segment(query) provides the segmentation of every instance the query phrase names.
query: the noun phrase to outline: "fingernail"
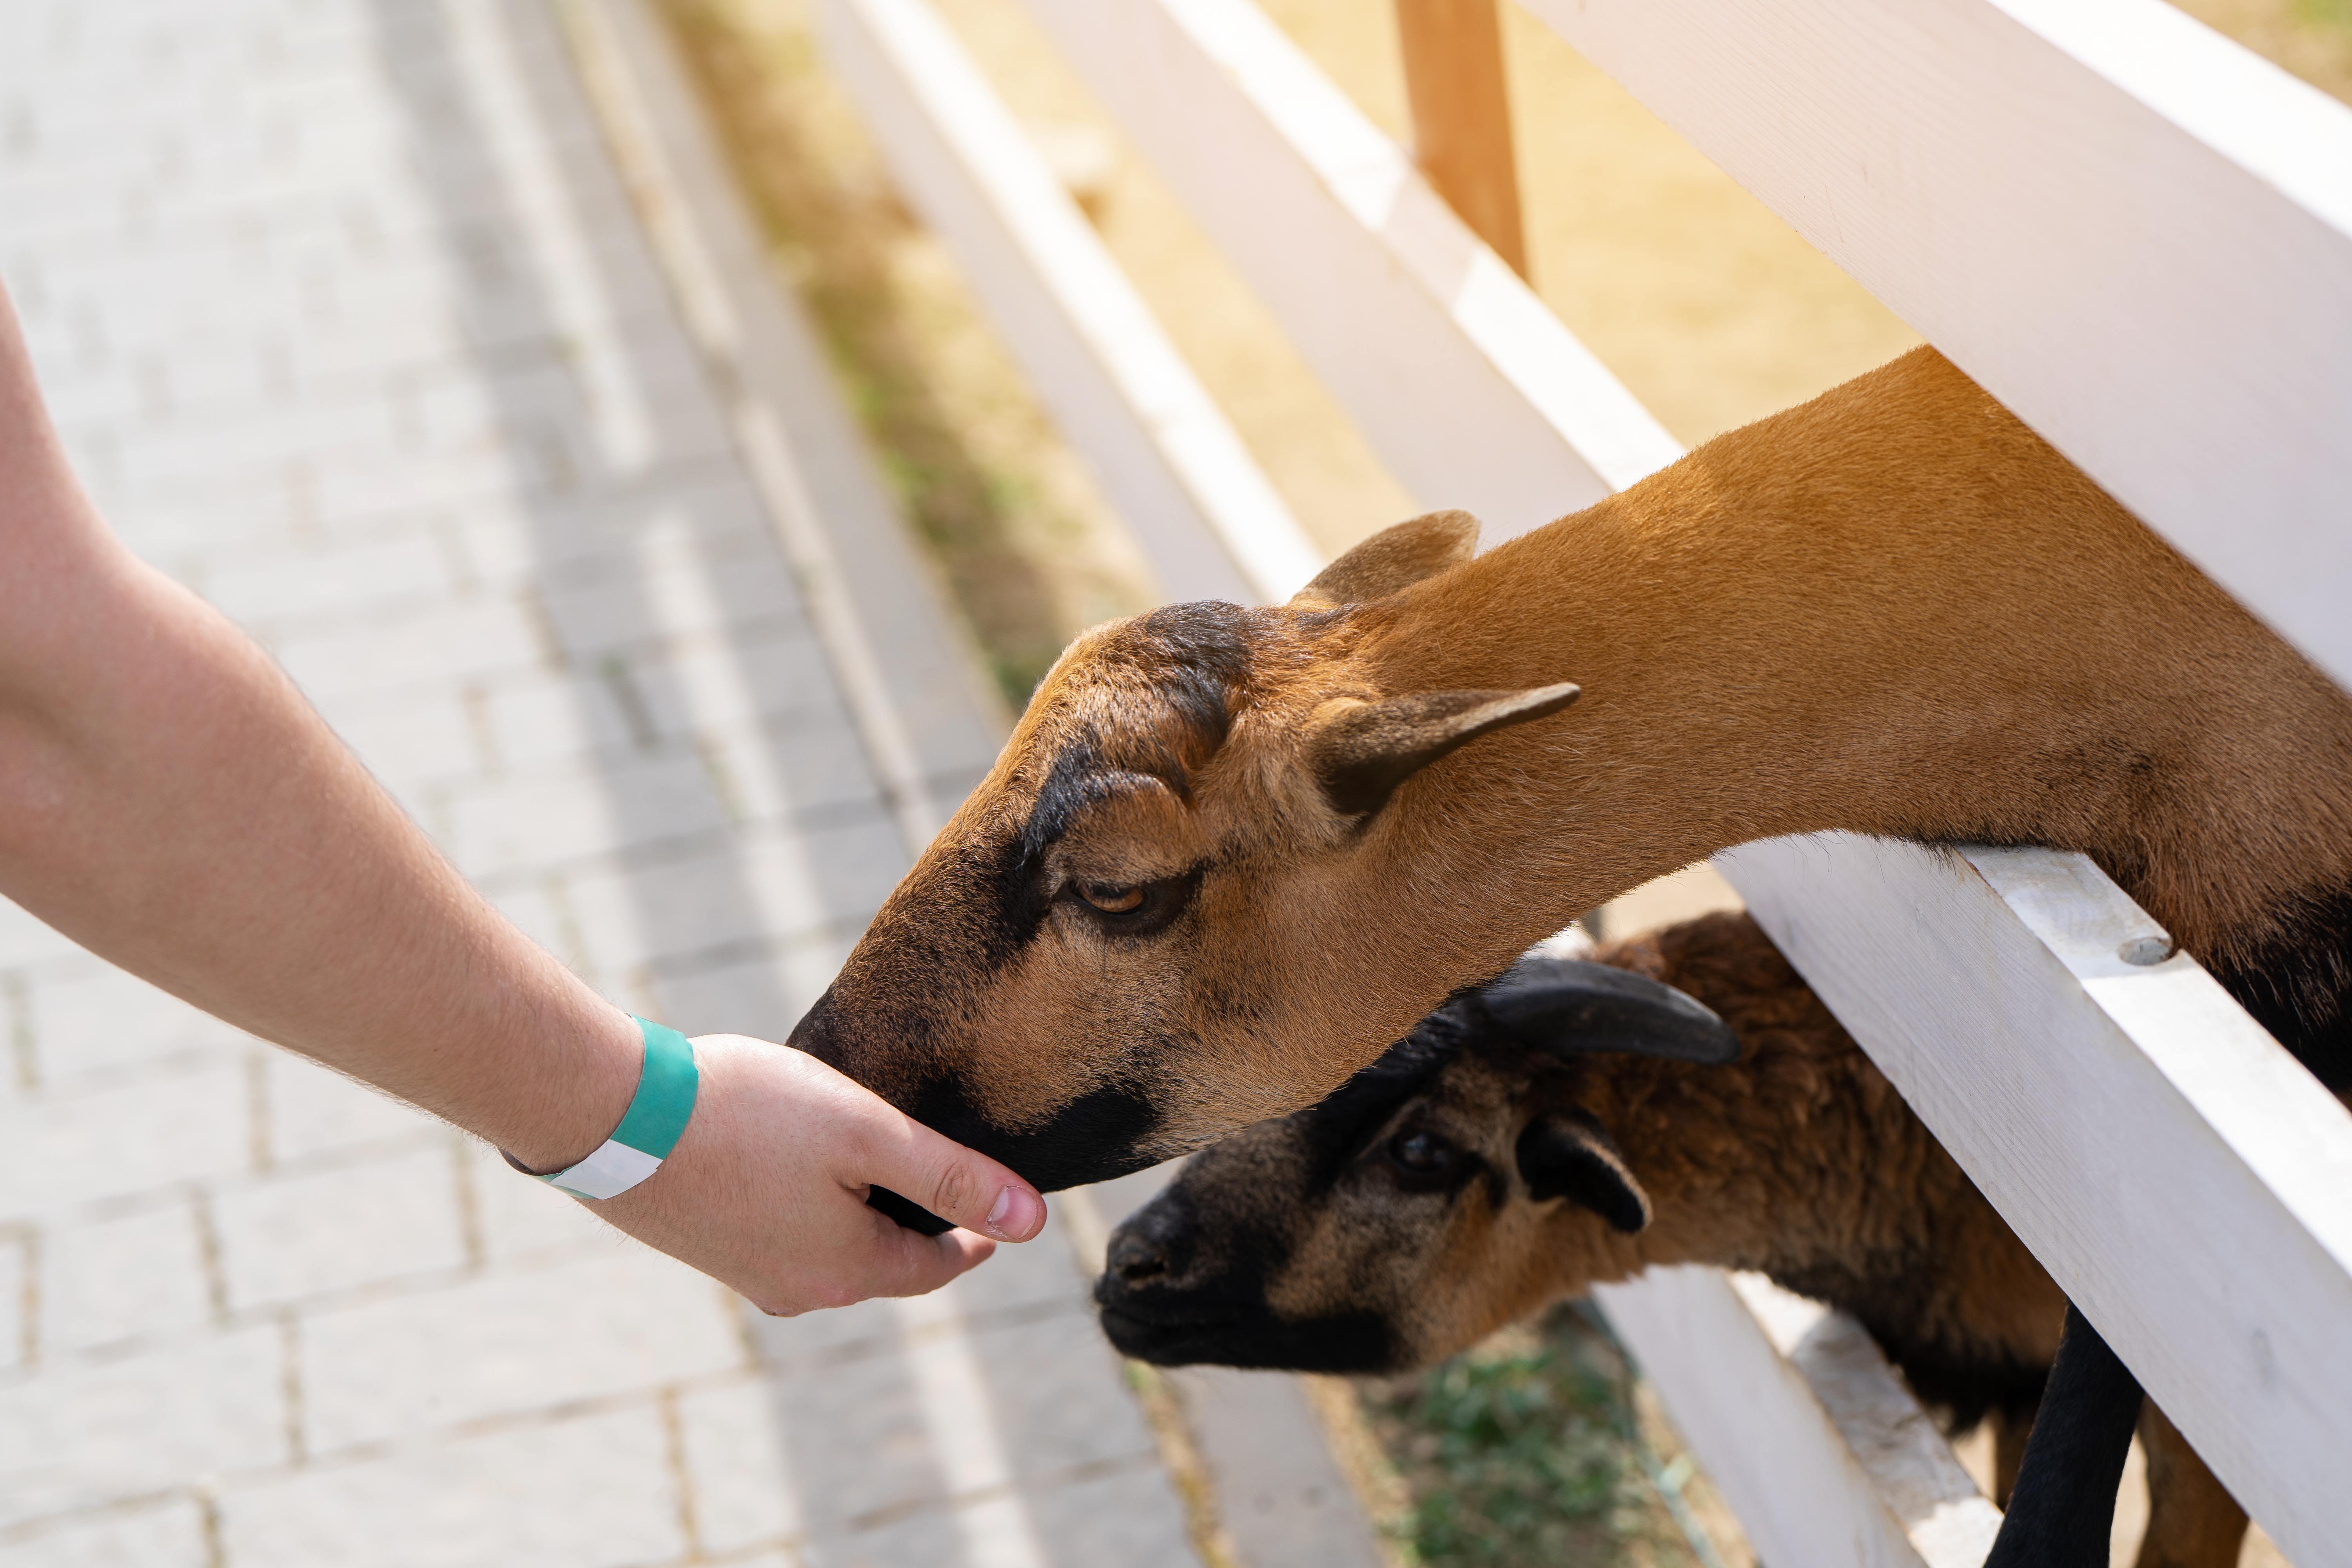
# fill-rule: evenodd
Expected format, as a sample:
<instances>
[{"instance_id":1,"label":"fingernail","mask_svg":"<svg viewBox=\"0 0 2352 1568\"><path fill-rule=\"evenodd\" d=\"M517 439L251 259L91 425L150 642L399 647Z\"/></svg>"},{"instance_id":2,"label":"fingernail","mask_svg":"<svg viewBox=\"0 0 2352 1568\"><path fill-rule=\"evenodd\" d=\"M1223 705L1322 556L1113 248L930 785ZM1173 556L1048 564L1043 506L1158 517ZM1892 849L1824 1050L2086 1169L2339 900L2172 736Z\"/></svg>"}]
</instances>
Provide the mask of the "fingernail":
<instances>
[{"instance_id":1,"label":"fingernail","mask_svg":"<svg viewBox=\"0 0 2352 1568\"><path fill-rule=\"evenodd\" d=\"M1023 1185L1008 1185L1002 1190L984 1222L985 1227L991 1234L1008 1240L1024 1239L1041 1225L1043 1220L1043 1200Z\"/></svg>"}]
</instances>

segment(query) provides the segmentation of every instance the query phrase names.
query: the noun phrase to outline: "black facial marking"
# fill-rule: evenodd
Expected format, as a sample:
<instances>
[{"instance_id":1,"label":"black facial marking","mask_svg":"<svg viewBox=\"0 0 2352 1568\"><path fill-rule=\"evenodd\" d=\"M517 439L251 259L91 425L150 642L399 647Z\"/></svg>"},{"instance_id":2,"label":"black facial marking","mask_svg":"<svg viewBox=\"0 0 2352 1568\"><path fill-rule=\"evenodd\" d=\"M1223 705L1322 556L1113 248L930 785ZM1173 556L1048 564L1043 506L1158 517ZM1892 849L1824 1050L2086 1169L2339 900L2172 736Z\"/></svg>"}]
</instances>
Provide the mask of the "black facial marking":
<instances>
[{"instance_id":1,"label":"black facial marking","mask_svg":"<svg viewBox=\"0 0 2352 1568\"><path fill-rule=\"evenodd\" d=\"M1028 848L1021 836L1010 837L997 847L994 861L986 873L986 885L993 891L993 920L982 922L983 936L976 957L982 973L992 973L1011 963L1033 942L1050 907L1039 855Z\"/></svg>"},{"instance_id":2,"label":"black facial marking","mask_svg":"<svg viewBox=\"0 0 2352 1568\"><path fill-rule=\"evenodd\" d=\"M1309 1150L1308 1192L1318 1195L1328 1190L1381 1125L1407 1100L1429 1089L1463 1047L1466 1035L1451 1002L1417 1024L1413 1031L1323 1100L1294 1116L1293 1121Z\"/></svg>"},{"instance_id":3,"label":"black facial marking","mask_svg":"<svg viewBox=\"0 0 2352 1568\"><path fill-rule=\"evenodd\" d=\"M1247 685L1253 656L1246 630L1258 615L1229 604L1213 601L1167 606L1142 616L1129 633L1142 645L1136 652L1150 659L1157 690L1213 752L1223 742L1231 722L1230 695Z\"/></svg>"},{"instance_id":4,"label":"black facial marking","mask_svg":"<svg viewBox=\"0 0 2352 1568\"><path fill-rule=\"evenodd\" d=\"M988 1121L954 1079L935 1079L918 1092L904 1109L916 1120L951 1139L1006 1164L1041 1191L1049 1192L1126 1174L1154 1163L1158 1156L1139 1148L1160 1123L1159 1107L1137 1087L1107 1083L1069 1102L1036 1127L1011 1131Z\"/></svg>"},{"instance_id":5,"label":"black facial marking","mask_svg":"<svg viewBox=\"0 0 2352 1568\"><path fill-rule=\"evenodd\" d=\"M1105 758L1098 735L1089 730L1075 737L1055 758L1018 837L1024 856L1034 861L1048 847L1064 837L1084 809L1111 792L1110 774L1130 771L1113 767Z\"/></svg>"},{"instance_id":6,"label":"black facial marking","mask_svg":"<svg viewBox=\"0 0 2352 1568\"><path fill-rule=\"evenodd\" d=\"M1486 1161L1475 1152L1462 1147L1435 1130L1410 1121L1384 1142L1379 1152L1395 1185L1408 1193L1452 1194L1486 1170Z\"/></svg>"},{"instance_id":7,"label":"black facial marking","mask_svg":"<svg viewBox=\"0 0 2352 1568\"><path fill-rule=\"evenodd\" d=\"M1203 1248L1202 1216L1183 1176L1115 1231L1094 1295L1106 1337L1124 1354L1161 1365L1208 1364L1340 1373L1387 1371L1399 1352L1383 1318L1373 1310L1341 1312L1293 1321L1278 1317L1266 1302L1267 1280L1287 1259L1288 1247L1274 1217L1237 1210L1220 1194L1213 1248Z\"/></svg>"},{"instance_id":8,"label":"black facial marking","mask_svg":"<svg viewBox=\"0 0 2352 1568\"><path fill-rule=\"evenodd\" d=\"M1164 1321L1121 1300L1104 1300L1098 1290L1097 1311L1107 1337L1122 1354L1159 1365L1215 1364L1247 1369L1273 1369L1339 1374L1377 1373L1390 1369L1398 1354L1385 1321L1374 1313L1350 1313L1292 1321L1280 1319L1261 1309L1226 1318Z\"/></svg>"},{"instance_id":9,"label":"black facial marking","mask_svg":"<svg viewBox=\"0 0 2352 1568\"><path fill-rule=\"evenodd\" d=\"M954 1227L950 1222L943 1219L898 1194L887 1189L877 1186L869 1188L866 1205L898 1225L925 1236L939 1236Z\"/></svg>"}]
</instances>

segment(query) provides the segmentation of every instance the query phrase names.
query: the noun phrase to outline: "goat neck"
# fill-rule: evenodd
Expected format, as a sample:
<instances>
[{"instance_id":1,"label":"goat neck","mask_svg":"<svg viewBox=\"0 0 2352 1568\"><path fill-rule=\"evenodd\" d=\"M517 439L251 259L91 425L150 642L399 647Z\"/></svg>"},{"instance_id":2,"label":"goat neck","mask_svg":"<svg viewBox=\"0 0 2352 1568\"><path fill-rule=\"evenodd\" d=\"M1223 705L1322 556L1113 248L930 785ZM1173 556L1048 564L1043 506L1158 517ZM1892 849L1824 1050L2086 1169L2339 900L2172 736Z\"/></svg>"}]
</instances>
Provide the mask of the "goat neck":
<instances>
[{"instance_id":1,"label":"goat neck","mask_svg":"<svg viewBox=\"0 0 2352 1568\"><path fill-rule=\"evenodd\" d=\"M1356 612L1354 658L1381 689L1516 689L1573 679L1584 691L1568 722L1499 734L1457 763L1420 773L1386 823L1386 861L1444 870L1454 901L1515 909L1502 944L1532 938L1639 882L1732 844L1837 828L1930 842L2046 845L2085 851L2197 954L2225 967L2260 959L2305 910L2352 890L2352 703L1948 362L1924 349L1802 406L1719 438L1629 491Z\"/></svg>"}]
</instances>

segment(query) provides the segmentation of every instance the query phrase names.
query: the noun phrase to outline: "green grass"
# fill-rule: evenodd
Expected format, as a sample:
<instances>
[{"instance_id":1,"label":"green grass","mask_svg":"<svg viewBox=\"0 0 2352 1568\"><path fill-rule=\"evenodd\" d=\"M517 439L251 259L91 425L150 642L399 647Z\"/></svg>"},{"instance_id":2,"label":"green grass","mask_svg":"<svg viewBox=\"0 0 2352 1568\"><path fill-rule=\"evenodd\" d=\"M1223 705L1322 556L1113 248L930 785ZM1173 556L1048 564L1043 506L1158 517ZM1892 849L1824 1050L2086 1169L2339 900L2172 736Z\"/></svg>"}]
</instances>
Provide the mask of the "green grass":
<instances>
[{"instance_id":1,"label":"green grass","mask_svg":"<svg viewBox=\"0 0 2352 1568\"><path fill-rule=\"evenodd\" d=\"M1662 1468L1637 1405L1637 1377L1622 1352L1594 1317L1570 1306L1526 1329L1512 1331L1422 1375L1370 1383L1360 1389L1371 1424L1412 1497L1409 1511L1388 1525L1404 1557L1427 1568L1528 1568L1570 1563L1600 1568L1619 1564L1706 1568L1654 1478Z\"/></svg>"}]
</instances>

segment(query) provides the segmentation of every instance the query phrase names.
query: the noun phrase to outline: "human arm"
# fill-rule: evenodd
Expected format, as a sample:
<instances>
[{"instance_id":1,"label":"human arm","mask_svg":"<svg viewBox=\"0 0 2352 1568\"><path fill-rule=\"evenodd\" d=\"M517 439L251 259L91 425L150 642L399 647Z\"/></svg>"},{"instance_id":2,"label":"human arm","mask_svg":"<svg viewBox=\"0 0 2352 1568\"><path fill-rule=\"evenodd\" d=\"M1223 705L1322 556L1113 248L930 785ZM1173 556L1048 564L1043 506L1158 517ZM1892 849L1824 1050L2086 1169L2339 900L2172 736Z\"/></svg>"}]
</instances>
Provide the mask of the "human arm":
<instances>
[{"instance_id":1,"label":"human arm","mask_svg":"<svg viewBox=\"0 0 2352 1568\"><path fill-rule=\"evenodd\" d=\"M227 1021L345 1071L480 1135L541 1170L577 1161L613 1131L634 1092L641 1053L636 1026L500 917L438 854L259 648L201 601L135 559L106 529L74 478L46 415L12 311L0 293L0 890L76 941ZM864 1207L866 1184L888 1186L973 1229L1024 1240L1043 1224L1043 1202L1010 1172L934 1134L803 1054L732 1036L701 1041L702 1089L686 1134L661 1170L637 1188L593 1206L616 1226L720 1279L772 1311L931 1289L985 1257L992 1244L962 1231L925 1239Z\"/></svg>"}]
</instances>

